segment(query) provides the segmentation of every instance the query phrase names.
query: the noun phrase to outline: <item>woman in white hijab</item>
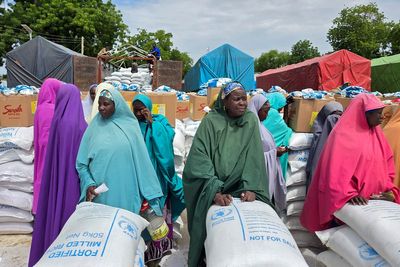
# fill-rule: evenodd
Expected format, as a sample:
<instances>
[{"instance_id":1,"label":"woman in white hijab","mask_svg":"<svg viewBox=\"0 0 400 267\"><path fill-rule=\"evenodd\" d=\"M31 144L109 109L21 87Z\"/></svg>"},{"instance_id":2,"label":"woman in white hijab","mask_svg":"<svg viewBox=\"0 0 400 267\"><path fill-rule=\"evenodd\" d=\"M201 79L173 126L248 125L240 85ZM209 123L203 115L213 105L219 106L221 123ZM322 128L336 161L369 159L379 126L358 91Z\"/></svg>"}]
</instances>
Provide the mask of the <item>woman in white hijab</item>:
<instances>
[{"instance_id":1,"label":"woman in white hijab","mask_svg":"<svg viewBox=\"0 0 400 267\"><path fill-rule=\"evenodd\" d=\"M115 87L112 85L108 83L104 82L102 83L101 83L97 86L96 91L95 98L93 102L91 111L87 117L87 120L86 120L88 123L89 124L98 112L98 105L99 95L101 91L105 90L109 90ZM86 119L86 114L85 117Z\"/></svg>"},{"instance_id":2,"label":"woman in white hijab","mask_svg":"<svg viewBox=\"0 0 400 267\"><path fill-rule=\"evenodd\" d=\"M263 124L262 121L267 117L270 106L268 99L262 94L258 94L253 97L249 102L248 109L255 114L256 114L260 121L259 126L263 147L266 169L268 175L269 181L269 196L273 201L278 212L283 211L286 207L286 186L281 167L280 162L278 157L288 151L286 147L277 147L273 138L271 134Z\"/></svg>"},{"instance_id":3,"label":"woman in white hijab","mask_svg":"<svg viewBox=\"0 0 400 267\"><path fill-rule=\"evenodd\" d=\"M85 119L88 123L88 120L91 114L94 100L95 100L97 84L92 84L89 88L88 94L87 95L83 101L82 99L82 105Z\"/></svg>"}]
</instances>

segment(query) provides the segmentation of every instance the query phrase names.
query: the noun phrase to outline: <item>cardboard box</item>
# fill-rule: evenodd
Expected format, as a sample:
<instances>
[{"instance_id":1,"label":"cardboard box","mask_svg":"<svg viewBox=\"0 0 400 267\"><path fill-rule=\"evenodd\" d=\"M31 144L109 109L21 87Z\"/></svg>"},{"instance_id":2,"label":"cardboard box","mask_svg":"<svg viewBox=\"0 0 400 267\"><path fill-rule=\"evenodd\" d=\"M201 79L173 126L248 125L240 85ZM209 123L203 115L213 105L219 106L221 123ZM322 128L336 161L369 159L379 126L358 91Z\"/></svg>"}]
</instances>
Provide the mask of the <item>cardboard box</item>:
<instances>
[{"instance_id":1,"label":"cardboard box","mask_svg":"<svg viewBox=\"0 0 400 267\"><path fill-rule=\"evenodd\" d=\"M395 104L391 105L386 105L383 110L382 113L383 119L381 125L382 128L389 122L392 117L397 111L399 107L399 105Z\"/></svg>"},{"instance_id":2,"label":"cardboard box","mask_svg":"<svg viewBox=\"0 0 400 267\"><path fill-rule=\"evenodd\" d=\"M294 102L290 106L289 125L295 132L301 132L312 133L312 126L319 112L325 104L335 99L331 98L323 99L319 100L315 99L310 99L294 98Z\"/></svg>"},{"instance_id":3,"label":"cardboard box","mask_svg":"<svg viewBox=\"0 0 400 267\"><path fill-rule=\"evenodd\" d=\"M210 107L216 100L221 89L220 87L209 87L207 90L207 105Z\"/></svg>"},{"instance_id":4,"label":"cardboard box","mask_svg":"<svg viewBox=\"0 0 400 267\"><path fill-rule=\"evenodd\" d=\"M188 103L191 102L187 100L185 101L177 101L176 114L176 119L182 120L189 117L190 115L189 108L190 104Z\"/></svg>"},{"instance_id":5,"label":"cardboard box","mask_svg":"<svg viewBox=\"0 0 400 267\"><path fill-rule=\"evenodd\" d=\"M205 115L205 111L203 110L207 105L207 96L200 96L196 94L189 94L190 98L189 102L189 106L190 118L195 121L197 120L201 120L204 116Z\"/></svg>"},{"instance_id":6,"label":"cardboard box","mask_svg":"<svg viewBox=\"0 0 400 267\"><path fill-rule=\"evenodd\" d=\"M119 91L125 100L127 104L130 108L132 110L133 110L132 106L132 102L134 98L138 93L139 95L139 92L127 91Z\"/></svg>"},{"instance_id":7,"label":"cardboard box","mask_svg":"<svg viewBox=\"0 0 400 267\"><path fill-rule=\"evenodd\" d=\"M350 103L353 98L348 98L341 96L336 96L335 94L334 99L335 97L335 101L340 102L338 103L342 104L344 110L348 107ZM383 100L383 98L378 96L379 99Z\"/></svg>"},{"instance_id":8,"label":"cardboard box","mask_svg":"<svg viewBox=\"0 0 400 267\"><path fill-rule=\"evenodd\" d=\"M176 93L172 92L165 92L161 93L157 92L147 92L146 95L150 97L152 101L152 114L161 114L165 116L173 127L175 127L176 112L177 106L177 102Z\"/></svg>"},{"instance_id":9,"label":"cardboard box","mask_svg":"<svg viewBox=\"0 0 400 267\"><path fill-rule=\"evenodd\" d=\"M26 127L34 125L34 114L36 110L37 100L37 95L20 95L6 96L0 95L0 127Z\"/></svg>"}]
</instances>

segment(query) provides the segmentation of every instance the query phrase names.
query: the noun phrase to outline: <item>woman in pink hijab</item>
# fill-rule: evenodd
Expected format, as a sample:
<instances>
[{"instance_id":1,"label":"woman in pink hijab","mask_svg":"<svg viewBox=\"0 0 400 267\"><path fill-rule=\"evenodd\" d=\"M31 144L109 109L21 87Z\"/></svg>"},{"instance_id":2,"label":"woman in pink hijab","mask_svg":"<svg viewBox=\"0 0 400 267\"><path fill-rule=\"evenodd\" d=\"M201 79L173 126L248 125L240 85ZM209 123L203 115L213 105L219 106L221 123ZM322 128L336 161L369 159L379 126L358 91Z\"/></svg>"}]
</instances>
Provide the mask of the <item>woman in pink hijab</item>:
<instances>
[{"instance_id":1,"label":"woman in pink hijab","mask_svg":"<svg viewBox=\"0 0 400 267\"><path fill-rule=\"evenodd\" d=\"M300 219L303 226L312 232L326 229L335 226L339 223L334 217L334 213L348 203L355 205L366 205L369 199L378 199L400 203L399 189L393 183L395 172L393 154L389 145L379 125L382 119L382 112L384 105L380 100L373 95L367 94L361 94L353 99L329 136L322 153L314 175L311 184Z\"/></svg>"},{"instance_id":2,"label":"woman in pink hijab","mask_svg":"<svg viewBox=\"0 0 400 267\"><path fill-rule=\"evenodd\" d=\"M41 186L41 181L47 146L50 128L54 113L55 106L56 94L58 90L62 84L62 82L56 79L52 78L47 78L44 82L41 87L38 97L37 108L35 113L34 122L34 151L35 155L34 166L34 190L33 207L32 212L36 214L37 205Z\"/></svg>"}]
</instances>

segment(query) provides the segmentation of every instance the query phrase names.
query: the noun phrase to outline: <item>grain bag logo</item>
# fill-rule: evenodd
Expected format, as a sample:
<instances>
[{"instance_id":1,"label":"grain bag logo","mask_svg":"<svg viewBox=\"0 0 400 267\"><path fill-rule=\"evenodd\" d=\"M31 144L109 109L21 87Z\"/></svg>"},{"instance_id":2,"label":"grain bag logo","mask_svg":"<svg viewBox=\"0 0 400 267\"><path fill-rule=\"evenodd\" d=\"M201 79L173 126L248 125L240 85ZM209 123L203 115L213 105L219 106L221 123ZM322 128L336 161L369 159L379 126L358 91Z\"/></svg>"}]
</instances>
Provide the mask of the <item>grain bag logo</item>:
<instances>
[{"instance_id":1,"label":"grain bag logo","mask_svg":"<svg viewBox=\"0 0 400 267\"><path fill-rule=\"evenodd\" d=\"M22 105L20 104L17 106L9 105L5 105L3 111L2 110L2 115L12 116L16 116L23 112Z\"/></svg>"},{"instance_id":2,"label":"grain bag logo","mask_svg":"<svg viewBox=\"0 0 400 267\"><path fill-rule=\"evenodd\" d=\"M138 239L138 229L134 223L127 218L126 217L122 217L120 221L118 223L119 227L123 230L123 233L127 235L133 239L136 240Z\"/></svg>"},{"instance_id":3,"label":"grain bag logo","mask_svg":"<svg viewBox=\"0 0 400 267\"><path fill-rule=\"evenodd\" d=\"M375 250L366 243L362 244L364 245L359 246L359 254L362 259L367 260L373 260L380 256L379 255Z\"/></svg>"},{"instance_id":4,"label":"grain bag logo","mask_svg":"<svg viewBox=\"0 0 400 267\"><path fill-rule=\"evenodd\" d=\"M216 210L212 216L211 215L211 220L215 221L216 220L229 216L232 212L232 209L228 208L222 208L217 210Z\"/></svg>"}]
</instances>

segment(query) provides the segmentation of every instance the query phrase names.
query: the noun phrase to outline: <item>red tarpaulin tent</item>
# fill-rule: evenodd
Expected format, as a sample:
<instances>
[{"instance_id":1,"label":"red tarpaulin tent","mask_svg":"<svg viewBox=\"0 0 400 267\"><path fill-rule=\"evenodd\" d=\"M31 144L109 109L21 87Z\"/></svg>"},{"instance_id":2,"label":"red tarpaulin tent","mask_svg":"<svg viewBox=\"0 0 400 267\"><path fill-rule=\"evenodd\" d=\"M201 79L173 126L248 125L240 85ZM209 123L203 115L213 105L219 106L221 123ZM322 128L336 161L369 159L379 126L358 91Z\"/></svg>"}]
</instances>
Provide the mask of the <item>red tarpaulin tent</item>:
<instances>
[{"instance_id":1,"label":"red tarpaulin tent","mask_svg":"<svg viewBox=\"0 0 400 267\"><path fill-rule=\"evenodd\" d=\"M257 87L267 90L272 86L277 85L289 91L301 90L307 88L322 90L330 90L338 87L347 82L355 86L360 86L370 91L371 85L371 61L347 50L342 50L326 55L307 60L303 62L276 69L267 70L256 77Z\"/></svg>"}]
</instances>

